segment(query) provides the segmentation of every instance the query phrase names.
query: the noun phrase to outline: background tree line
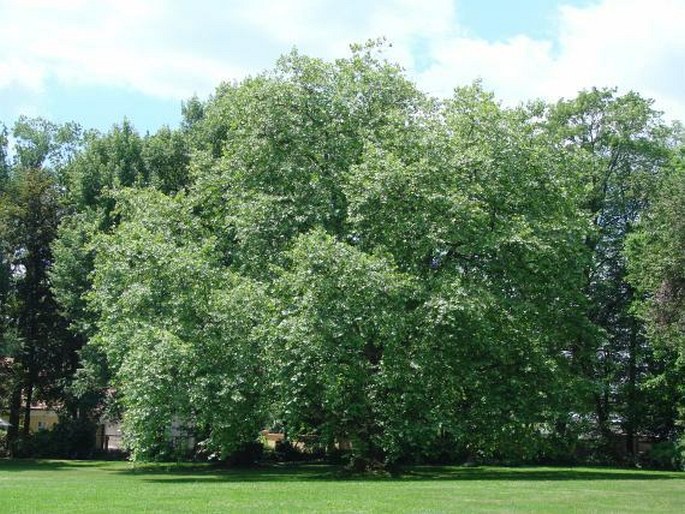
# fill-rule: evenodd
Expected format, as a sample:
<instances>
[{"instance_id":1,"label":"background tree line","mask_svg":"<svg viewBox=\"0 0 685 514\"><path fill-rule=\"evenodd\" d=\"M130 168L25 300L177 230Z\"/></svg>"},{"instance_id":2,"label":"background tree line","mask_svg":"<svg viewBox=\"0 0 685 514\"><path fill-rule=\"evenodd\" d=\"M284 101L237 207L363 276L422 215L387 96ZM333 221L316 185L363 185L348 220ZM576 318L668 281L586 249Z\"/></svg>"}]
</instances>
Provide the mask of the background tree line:
<instances>
[{"instance_id":1,"label":"background tree line","mask_svg":"<svg viewBox=\"0 0 685 514\"><path fill-rule=\"evenodd\" d=\"M10 412L10 446L20 443L21 414L26 438L30 403L38 398L61 408L63 421L100 417L105 406L122 417L129 446L135 458L153 458L167 445L171 423L180 419L197 438L204 453L226 458L254 440L262 427L279 427L291 438L307 436L324 449L349 441L349 458L357 466L443 459L569 460L583 455L607 461L634 452L639 436L661 442L673 464L680 458L684 399L685 200L681 127L665 124L648 99L607 89L583 91L574 99L506 108L476 82L439 101L423 93L373 45L355 46L350 58L329 62L292 53L281 58L273 70L237 83L223 83L206 102L193 97L184 106L181 126L141 137L127 121L104 134L35 119L20 119L13 128L15 146L10 156L6 129L0 145L0 319L3 408Z\"/></svg>"}]
</instances>

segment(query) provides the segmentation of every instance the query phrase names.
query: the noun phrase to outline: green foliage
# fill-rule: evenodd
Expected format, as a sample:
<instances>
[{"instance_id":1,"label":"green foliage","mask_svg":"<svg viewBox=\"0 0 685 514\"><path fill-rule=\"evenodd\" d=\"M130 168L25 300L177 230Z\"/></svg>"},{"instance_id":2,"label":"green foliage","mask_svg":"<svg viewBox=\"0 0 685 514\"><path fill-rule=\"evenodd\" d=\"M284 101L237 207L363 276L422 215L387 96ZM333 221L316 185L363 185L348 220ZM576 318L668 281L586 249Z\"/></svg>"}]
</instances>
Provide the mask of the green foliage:
<instances>
[{"instance_id":1,"label":"green foliage","mask_svg":"<svg viewBox=\"0 0 685 514\"><path fill-rule=\"evenodd\" d=\"M79 419L63 419L50 430L38 431L22 441L16 456L24 458L48 458L71 459L86 459L92 456L95 446L95 438L96 426L92 421L83 418Z\"/></svg>"},{"instance_id":2,"label":"green foliage","mask_svg":"<svg viewBox=\"0 0 685 514\"><path fill-rule=\"evenodd\" d=\"M640 294L634 305L636 311L646 322L648 334L655 345L655 354L659 365L652 380L646 384L646 391L649 395L652 415L674 444L679 434L682 439L685 416L685 390L683 386L685 375L685 241L683 234L685 230L685 175L682 157L678 157L673 164L672 170L662 181L652 206L645 212L637 231L629 238L626 250L629 273L628 278Z\"/></svg>"},{"instance_id":3,"label":"green foliage","mask_svg":"<svg viewBox=\"0 0 685 514\"><path fill-rule=\"evenodd\" d=\"M84 295L91 287L89 272L92 268L95 254L94 241L102 222L102 218L97 211L86 210L68 216L63 219L58 229L58 236L51 247L56 261L50 270L50 277L52 288L64 316L71 321L71 328L77 333L83 335L91 335L94 331L92 316L87 310Z\"/></svg>"},{"instance_id":4,"label":"green foliage","mask_svg":"<svg viewBox=\"0 0 685 514\"><path fill-rule=\"evenodd\" d=\"M111 195L116 204L117 229L97 239L94 284L89 300L98 320L96 340L107 356L123 398L126 424L136 456L159 445L176 419L193 425L222 456L251 438L268 412L293 435L316 435L323 446L351 442L352 457L359 462L425 458L445 440L473 455L533 457L549 427L569 419L569 409L582 409L582 380L575 380L566 355L574 340L592 330L583 312L583 273L590 255L583 243L591 225L577 206L581 194L569 174L574 163L536 123L530 111L503 109L478 85L458 90L443 107L422 95L395 67L373 57L374 45L354 49L352 58L329 63L292 53L280 60L275 71L232 85L222 85L205 105L195 105L186 130L194 149L188 195L171 200L149 190ZM205 329L218 312L230 312L219 335ZM233 357L225 361L219 348Z\"/></svg>"},{"instance_id":5,"label":"green foliage","mask_svg":"<svg viewBox=\"0 0 685 514\"><path fill-rule=\"evenodd\" d=\"M398 68L382 59L382 44L355 45L350 58L327 62L292 52L279 60L274 70L231 84L222 84L205 103L193 97L184 106L182 127L141 138L127 122L104 135L93 134L64 172L66 188L61 204L67 211L52 248L56 261L49 275L61 311L81 339L89 339L74 388L83 396L108 386L117 393L133 458L152 458L174 446L184 453L193 441L204 454L226 459L254 443L259 429L271 423L285 428L288 438L312 441L320 448L348 451L353 463L363 466L459 456L472 459L572 458L579 437L598 432L609 442L616 417L632 439L642 432L660 438L674 438L676 414L666 406L678 395L682 368L677 354L657 350L629 309L636 292L626 281L624 245L659 186L665 191L632 244L639 263L631 272L642 291L653 291L679 272L678 204L667 200L681 186L660 181L672 150L673 133L640 95L595 89L548 107L540 102L512 109L501 106L479 83L458 89L443 103L425 96ZM668 211L672 233L647 220ZM667 307L680 314L680 298ZM658 258L643 257L657 248Z\"/></svg>"},{"instance_id":6,"label":"green foliage","mask_svg":"<svg viewBox=\"0 0 685 514\"><path fill-rule=\"evenodd\" d=\"M657 443L651 448L646 457L646 464L652 468L663 469L685 470L685 440L681 439L675 442L667 441Z\"/></svg>"},{"instance_id":7,"label":"green foliage","mask_svg":"<svg viewBox=\"0 0 685 514\"><path fill-rule=\"evenodd\" d=\"M266 303L258 283L221 270L210 240L203 240L198 229L188 224L190 217L182 194L173 199L153 191L122 191L117 198L120 223L113 234L100 236L96 244L94 291L91 295L91 306L98 314L98 332L95 340L107 356L117 390L125 409L124 420L134 457L146 457L167 440L172 424L182 424L204 433L203 445L208 452L216 452L223 458L254 437L263 422L260 390L262 383L261 349L250 336L250 332L264 314Z\"/></svg>"},{"instance_id":8,"label":"green foliage","mask_svg":"<svg viewBox=\"0 0 685 514\"><path fill-rule=\"evenodd\" d=\"M78 209L92 208L101 204L108 191L120 187L129 187L135 185L147 185L149 177L142 155L143 141L128 121L124 121L121 125L115 125L109 133L103 136L96 134L90 134L86 147L73 161L66 170L69 203Z\"/></svg>"},{"instance_id":9,"label":"green foliage","mask_svg":"<svg viewBox=\"0 0 685 514\"><path fill-rule=\"evenodd\" d=\"M569 368L563 355L575 333L587 324L576 307L584 302L579 288L587 252L581 244L588 225L573 204L573 191L568 188L567 168L544 136L537 136L525 112L504 110L477 85L457 91L444 110L445 125L433 123L423 140L414 138L390 151L373 148L348 182L352 228L362 247L389 248L400 266L421 276L425 301L415 315L418 343L413 351L415 371L403 375L418 375L412 409L412 426L417 427L416 415L432 428L417 436L403 439L428 446L437 437L446 438L476 454L535 453L533 441L557 414L575 404L574 394L568 394ZM405 418L397 411L395 420Z\"/></svg>"},{"instance_id":10,"label":"green foliage","mask_svg":"<svg viewBox=\"0 0 685 514\"><path fill-rule=\"evenodd\" d=\"M15 167L26 169L48 167L53 170L58 171L65 167L80 149L83 135L81 127L77 124L72 122L59 125L41 118L29 118L22 115L15 124L12 133L15 140L14 149L15 153L14 162Z\"/></svg>"},{"instance_id":11,"label":"green foliage","mask_svg":"<svg viewBox=\"0 0 685 514\"><path fill-rule=\"evenodd\" d=\"M593 227L585 242L593 257L585 269L585 289L589 319L597 330L578 340L573 349L574 368L594 383L593 404L596 430L608 446L612 436L612 419L620 419L621 428L627 433L630 452L637 433L663 433L658 426L650 425L649 420L654 418L644 385L658 372L650 339L645 338L641 321L631 312L636 290L626 281L627 267L623 254L626 241L653 196L671 154L674 130L663 123L660 113L653 110L651 102L632 92L618 97L615 90L593 90L579 93L578 98L558 102L549 113L548 129L556 139L573 153L578 166L575 173L577 183L583 187L578 205L592 218Z\"/></svg>"},{"instance_id":12,"label":"green foliage","mask_svg":"<svg viewBox=\"0 0 685 514\"><path fill-rule=\"evenodd\" d=\"M60 379L69 374L74 365L74 342L65 331L66 323L58 314L55 300L50 290L48 270L53 258L50 246L56 234L61 212L59 201L59 191L53 175L48 170L32 168L15 169L6 190L0 194L0 240L2 244L2 262L6 275L0 326L4 350L1 356L12 356L21 370L16 377L27 391L29 400L34 389L44 398L59 396L61 389Z\"/></svg>"},{"instance_id":13,"label":"green foliage","mask_svg":"<svg viewBox=\"0 0 685 514\"><path fill-rule=\"evenodd\" d=\"M662 183L657 198L652 207L643 218L639 231L631 239L627 250L630 266L630 278L640 291L648 295L644 304L643 313L649 321L653 334L669 345L685 349L685 187L685 167L681 161L677 161L673 171Z\"/></svg>"},{"instance_id":14,"label":"green foliage","mask_svg":"<svg viewBox=\"0 0 685 514\"><path fill-rule=\"evenodd\" d=\"M190 158L187 139L181 131L173 131L165 127L151 136L146 137L143 142L142 157L152 185L157 189L167 194L175 193L185 188L189 183L188 169Z\"/></svg>"},{"instance_id":15,"label":"green foliage","mask_svg":"<svg viewBox=\"0 0 685 514\"><path fill-rule=\"evenodd\" d=\"M186 186L188 157L185 141L178 132L162 129L156 134L142 139L127 120L119 126L115 126L106 134L90 133L84 149L65 170L67 189L62 201L69 213L60 224L58 237L52 247L56 261L50 272L52 289L59 302L62 315L70 320L70 329L81 342L90 339L96 332L94 313L86 308L86 294L92 287L96 239L99 234L109 232L116 223L116 191L124 187L143 187L151 184L167 193L173 193ZM109 372L106 359L98 350L87 350L81 354L82 368L68 390L80 403L82 409L93 409L106 395Z\"/></svg>"},{"instance_id":16,"label":"green foliage","mask_svg":"<svg viewBox=\"0 0 685 514\"><path fill-rule=\"evenodd\" d=\"M351 441L354 454L360 458L377 457L388 443L388 432L393 430L394 419L387 410L387 397L402 392L405 376L411 371L402 347L406 344L408 313L405 306L411 298L412 287L410 278L397 272L392 264L381 256L365 254L347 243L339 243L320 229L298 237L287 257L291 263L276 283L277 296L281 299L280 314L273 324L273 342L269 349L275 374L274 385L285 425L292 433L314 433L319 435L322 443L330 445L337 441Z\"/></svg>"},{"instance_id":17,"label":"green foliage","mask_svg":"<svg viewBox=\"0 0 685 514\"><path fill-rule=\"evenodd\" d=\"M9 178L10 168L8 158L8 132L6 126L0 122L0 192L3 191Z\"/></svg>"}]
</instances>

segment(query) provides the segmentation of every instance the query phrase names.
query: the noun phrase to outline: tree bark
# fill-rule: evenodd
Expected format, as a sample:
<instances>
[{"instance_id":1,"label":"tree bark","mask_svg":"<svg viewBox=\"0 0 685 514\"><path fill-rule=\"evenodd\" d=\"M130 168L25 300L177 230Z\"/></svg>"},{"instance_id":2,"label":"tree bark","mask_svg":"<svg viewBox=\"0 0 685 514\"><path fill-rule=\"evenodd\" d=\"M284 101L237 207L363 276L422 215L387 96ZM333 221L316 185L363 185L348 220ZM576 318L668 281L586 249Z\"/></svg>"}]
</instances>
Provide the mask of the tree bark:
<instances>
[{"instance_id":1,"label":"tree bark","mask_svg":"<svg viewBox=\"0 0 685 514\"><path fill-rule=\"evenodd\" d=\"M8 428L7 439L7 447L10 456L15 456L16 444L19 434L19 426L21 415L21 383L18 379L13 386L10 400L9 419L10 427Z\"/></svg>"},{"instance_id":2,"label":"tree bark","mask_svg":"<svg viewBox=\"0 0 685 514\"><path fill-rule=\"evenodd\" d=\"M31 408L33 393L33 383L29 383L26 391L25 400L25 406L23 428L23 437L25 438L29 436L30 432Z\"/></svg>"},{"instance_id":3,"label":"tree bark","mask_svg":"<svg viewBox=\"0 0 685 514\"><path fill-rule=\"evenodd\" d=\"M628 457L634 457L635 453L635 446L637 419L637 360L638 344L637 329L636 322L632 324L629 343L627 397L626 398L626 449Z\"/></svg>"}]
</instances>

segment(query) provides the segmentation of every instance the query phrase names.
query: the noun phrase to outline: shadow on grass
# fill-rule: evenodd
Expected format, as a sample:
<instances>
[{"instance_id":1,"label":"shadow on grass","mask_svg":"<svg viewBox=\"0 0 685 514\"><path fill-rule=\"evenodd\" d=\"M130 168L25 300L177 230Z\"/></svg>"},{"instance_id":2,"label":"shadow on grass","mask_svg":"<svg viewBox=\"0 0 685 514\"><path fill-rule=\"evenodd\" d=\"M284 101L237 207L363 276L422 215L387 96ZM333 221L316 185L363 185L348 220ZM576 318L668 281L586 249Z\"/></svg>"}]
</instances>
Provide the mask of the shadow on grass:
<instances>
[{"instance_id":1,"label":"shadow on grass","mask_svg":"<svg viewBox=\"0 0 685 514\"><path fill-rule=\"evenodd\" d=\"M6 471L11 472L19 472L54 471L70 469L99 468L106 466L111 462L99 461L69 460L39 459L12 459L6 458L0 460L0 472Z\"/></svg>"},{"instance_id":2,"label":"shadow on grass","mask_svg":"<svg viewBox=\"0 0 685 514\"><path fill-rule=\"evenodd\" d=\"M328 465L302 464L274 465L251 469L220 469L206 466L193 468L183 467L161 469L155 466L124 470L118 472L146 476L145 480L160 483L189 483L209 481L228 482L257 482L266 481L289 482L314 481L483 481L542 481L647 480L685 480L685 473L595 468L541 468L445 467L419 466L408 468L393 474L370 474L350 473L342 468Z\"/></svg>"},{"instance_id":3,"label":"shadow on grass","mask_svg":"<svg viewBox=\"0 0 685 514\"><path fill-rule=\"evenodd\" d=\"M165 484L216 482L295 482L318 481L551 481L585 481L606 480L610 481L679 480L685 481L685 473L605 468L495 467L423 466L408 467L394 474L368 474L350 473L341 467L323 464L273 464L250 468L225 468L204 464L134 464L122 462L47 460L0 460L0 472L32 472L69 470L76 471L90 469L113 475L140 476L144 481Z\"/></svg>"},{"instance_id":4,"label":"shadow on grass","mask_svg":"<svg viewBox=\"0 0 685 514\"><path fill-rule=\"evenodd\" d=\"M603 468L550 468L530 467L508 468L478 467L417 467L406 470L402 478L412 480L492 480L515 481L558 481L581 480L589 481L601 480L685 480L685 475L677 472L644 471L638 470Z\"/></svg>"}]
</instances>

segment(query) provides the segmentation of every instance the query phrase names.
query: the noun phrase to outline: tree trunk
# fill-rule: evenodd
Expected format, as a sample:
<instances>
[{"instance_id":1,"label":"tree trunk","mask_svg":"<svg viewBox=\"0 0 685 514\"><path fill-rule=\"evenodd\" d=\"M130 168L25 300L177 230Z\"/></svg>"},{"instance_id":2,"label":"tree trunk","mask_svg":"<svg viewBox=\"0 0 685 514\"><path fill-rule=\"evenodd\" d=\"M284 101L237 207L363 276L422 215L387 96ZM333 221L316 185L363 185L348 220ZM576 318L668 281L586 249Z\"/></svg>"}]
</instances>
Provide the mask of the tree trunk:
<instances>
[{"instance_id":1,"label":"tree trunk","mask_svg":"<svg viewBox=\"0 0 685 514\"><path fill-rule=\"evenodd\" d=\"M10 426L7 433L7 446L10 456L15 456L16 444L19 434L19 426L21 415L21 392L22 390L20 381L18 379L13 386L10 401L9 420Z\"/></svg>"},{"instance_id":2,"label":"tree trunk","mask_svg":"<svg viewBox=\"0 0 685 514\"><path fill-rule=\"evenodd\" d=\"M26 391L25 400L25 407L23 429L23 437L25 438L29 436L30 432L31 408L33 392L33 383L29 383Z\"/></svg>"},{"instance_id":3,"label":"tree trunk","mask_svg":"<svg viewBox=\"0 0 685 514\"><path fill-rule=\"evenodd\" d=\"M625 416L626 416L626 449L628 457L634 457L635 453L635 446L637 419L637 359L638 345L637 328L636 323L633 323L629 340L628 375Z\"/></svg>"}]
</instances>

